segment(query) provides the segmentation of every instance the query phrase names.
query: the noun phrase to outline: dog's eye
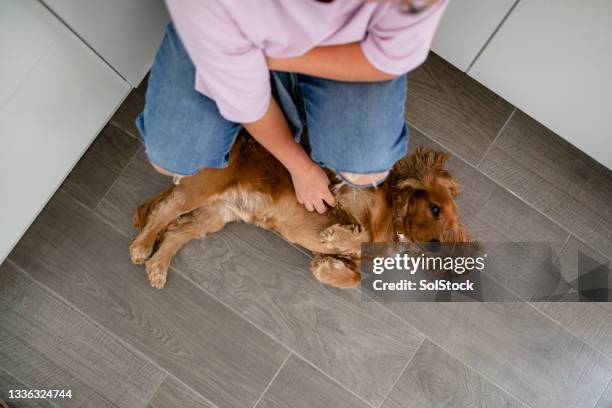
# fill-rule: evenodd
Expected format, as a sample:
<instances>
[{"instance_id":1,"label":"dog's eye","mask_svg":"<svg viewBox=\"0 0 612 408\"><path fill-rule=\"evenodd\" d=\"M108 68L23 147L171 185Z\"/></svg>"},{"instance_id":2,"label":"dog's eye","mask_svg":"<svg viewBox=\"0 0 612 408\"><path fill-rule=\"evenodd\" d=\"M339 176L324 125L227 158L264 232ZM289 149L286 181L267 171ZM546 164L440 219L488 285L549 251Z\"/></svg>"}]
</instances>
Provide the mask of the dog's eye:
<instances>
[{"instance_id":1,"label":"dog's eye","mask_svg":"<svg viewBox=\"0 0 612 408\"><path fill-rule=\"evenodd\" d=\"M431 204L430 207L430 211L431 209L432 215L436 218L438 218L441 210L439 206L435 204Z\"/></svg>"}]
</instances>

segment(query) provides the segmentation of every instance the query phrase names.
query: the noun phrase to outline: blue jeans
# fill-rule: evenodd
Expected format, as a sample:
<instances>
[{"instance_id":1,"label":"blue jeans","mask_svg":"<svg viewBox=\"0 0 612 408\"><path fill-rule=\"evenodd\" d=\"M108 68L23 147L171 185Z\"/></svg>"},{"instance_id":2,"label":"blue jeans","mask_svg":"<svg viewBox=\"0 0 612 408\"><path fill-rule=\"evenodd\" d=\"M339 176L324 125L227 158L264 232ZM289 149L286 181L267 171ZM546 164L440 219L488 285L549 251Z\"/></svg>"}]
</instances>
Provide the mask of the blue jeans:
<instances>
[{"instance_id":1,"label":"blue jeans","mask_svg":"<svg viewBox=\"0 0 612 408\"><path fill-rule=\"evenodd\" d=\"M335 171L363 174L385 172L406 153L408 142L408 129L403 118L406 93L406 76L389 81L372 83L356 83L328 80L307 75L271 72L272 91L298 141L307 124L312 160ZM137 119L137 124L145 144L149 160L161 168L179 175L192 175L202 168L222 168L227 166L230 152L241 126L222 117L214 101L194 89L195 69L171 23L167 29L150 74L144 110Z\"/></svg>"}]
</instances>

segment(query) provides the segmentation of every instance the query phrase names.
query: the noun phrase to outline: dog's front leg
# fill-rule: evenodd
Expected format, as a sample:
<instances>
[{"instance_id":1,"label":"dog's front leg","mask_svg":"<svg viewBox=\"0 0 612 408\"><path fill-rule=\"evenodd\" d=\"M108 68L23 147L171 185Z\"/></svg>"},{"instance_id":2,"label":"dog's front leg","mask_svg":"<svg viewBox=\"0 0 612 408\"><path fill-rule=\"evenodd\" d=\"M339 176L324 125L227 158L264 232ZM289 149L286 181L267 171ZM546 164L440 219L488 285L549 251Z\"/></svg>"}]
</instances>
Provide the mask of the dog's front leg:
<instances>
[{"instance_id":1,"label":"dog's front leg","mask_svg":"<svg viewBox=\"0 0 612 408\"><path fill-rule=\"evenodd\" d=\"M325 251L331 254L339 254L344 255L359 256L361 252L361 242L369 242L369 235L367 231L358 224L346 225L334 224L321 232L319 236L320 241L328 251Z\"/></svg>"},{"instance_id":2,"label":"dog's front leg","mask_svg":"<svg viewBox=\"0 0 612 408\"><path fill-rule=\"evenodd\" d=\"M351 288L355 287L360 283L361 277L359 270L359 258L342 257L338 256L323 254L316 254L314 259L310 262L310 269L314 276L321 282L337 288Z\"/></svg>"}]
</instances>

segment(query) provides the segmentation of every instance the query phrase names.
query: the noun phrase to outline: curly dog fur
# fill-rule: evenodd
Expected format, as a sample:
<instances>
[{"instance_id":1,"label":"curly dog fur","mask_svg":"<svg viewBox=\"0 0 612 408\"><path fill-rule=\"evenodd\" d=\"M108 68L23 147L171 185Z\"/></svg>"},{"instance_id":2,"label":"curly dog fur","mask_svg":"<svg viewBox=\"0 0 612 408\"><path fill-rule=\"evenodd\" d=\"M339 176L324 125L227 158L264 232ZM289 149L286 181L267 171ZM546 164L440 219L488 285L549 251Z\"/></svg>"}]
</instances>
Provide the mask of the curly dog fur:
<instances>
[{"instance_id":1,"label":"curly dog fur","mask_svg":"<svg viewBox=\"0 0 612 408\"><path fill-rule=\"evenodd\" d=\"M444 167L449 155L421 148L397 162L382 185L366 189L354 189L342 184L333 185L332 189L338 204L323 214L307 211L296 199L289 173L273 156L251 138L241 134L232 150L229 167L222 169L203 169L195 175L183 178L179 185L171 187L140 206L134 216L133 221L139 232L130 246L131 260L137 264L144 264L151 286L161 289L165 284L170 263L177 251L187 242L220 230L228 222L241 221L279 232L286 240L300 245L316 253L309 269L320 282L339 288L351 288L360 283L359 266L362 242L385 242L401 240L412 242L471 242L460 221L454 197L459 193L459 185Z\"/></svg>"}]
</instances>

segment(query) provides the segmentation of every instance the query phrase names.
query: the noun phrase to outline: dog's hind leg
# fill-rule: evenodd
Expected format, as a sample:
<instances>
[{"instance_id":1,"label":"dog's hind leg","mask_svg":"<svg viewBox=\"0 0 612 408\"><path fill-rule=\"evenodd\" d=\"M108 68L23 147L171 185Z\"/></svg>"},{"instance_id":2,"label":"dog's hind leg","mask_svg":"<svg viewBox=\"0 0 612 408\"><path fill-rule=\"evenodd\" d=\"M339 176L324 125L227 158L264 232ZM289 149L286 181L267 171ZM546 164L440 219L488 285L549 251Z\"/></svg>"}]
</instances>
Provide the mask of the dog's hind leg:
<instances>
[{"instance_id":1,"label":"dog's hind leg","mask_svg":"<svg viewBox=\"0 0 612 408\"><path fill-rule=\"evenodd\" d=\"M177 189L173 189L171 192L159 200L154 200L154 205L150 210L146 222L139 233L132 242L129 249L132 262L136 264L144 264L151 254L155 243L157 239L168 224L182 215L191 211L196 207L195 203L188 203L185 194Z\"/></svg>"},{"instance_id":2,"label":"dog's hind leg","mask_svg":"<svg viewBox=\"0 0 612 408\"><path fill-rule=\"evenodd\" d=\"M214 196L222 193L231 182L231 173L226 172L222 169L206 169L194 176L183 178L180 184L165 192L161 193L161 198L152 200L152 208L148 209L148 217L143 217L147 220L140 232L130 244L130 254L132 262L136 264L143 264L151 256L154 245L157 239L168 225L180 216L190 212L214 200ZM137 221L142 222L140 215Z\"/></svg>"},{"instance_id":3,"label":"dog's hind leg","mask_svg":"<svg viewBox=\"0 0 612 408\"><path fill-rule=\"evenodd\" d=\"M356 258L350 258L324 254L316 254L314 259L310 262L310 269L314 276L321 282L337 288L351 288L355 287L360 283L361 277L359 270L359 260Z\"/></svg>"},{"instance_id":4,"label":"dog's hind leg","mask_svg":"<svg viewBox=\"0 0 612 408\"><path fill-rule=\"evenodd\" d=\"M156 196L141 204L137 209L133 216L132 220L133 226L139 230L137 231L142 231L146 225L150 216L152 212L157 206L157 205L173 192L174 186L172 186L167 189L163 191Z\"/></svg>"},{"instance_id":5,"label":"dog's hind leg","mask_svg":"<svg viewBox=\"0 0 612 408\"><path fill-rule=\"evenodd\" d=\"M208 205L181 216L169 225L161 237L157 251L146 261L145 266L148 278L152 287L160 289L165 285L168 269L172 259L176 253L183 245L191 240L201 238L208 234L221 230L224 226L225 222L216 205Z\"/></svg>"}]
</instances>

